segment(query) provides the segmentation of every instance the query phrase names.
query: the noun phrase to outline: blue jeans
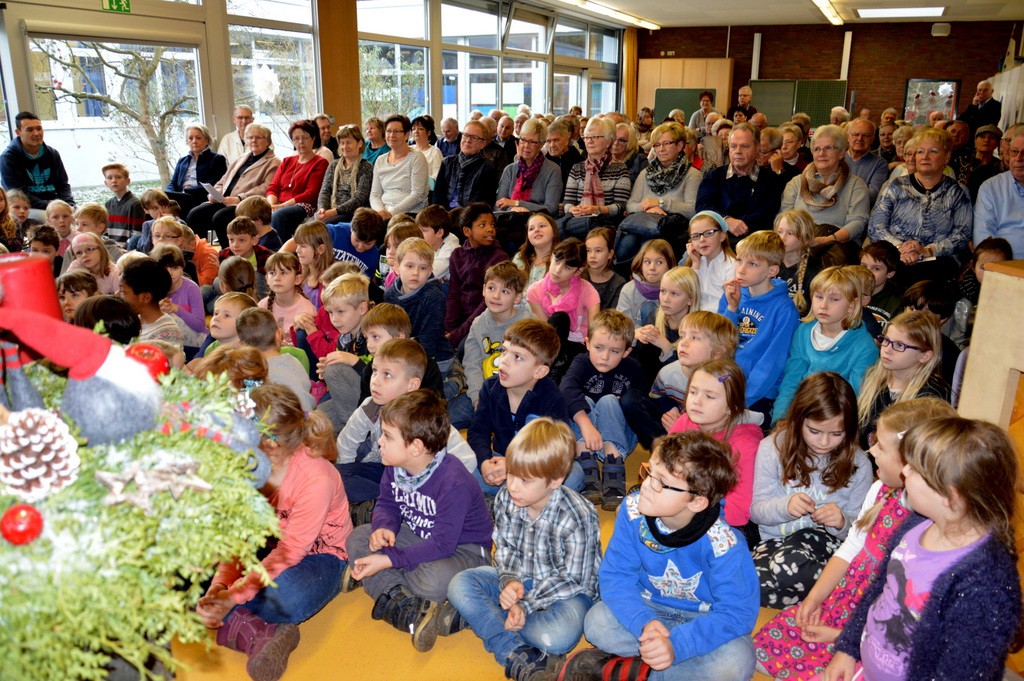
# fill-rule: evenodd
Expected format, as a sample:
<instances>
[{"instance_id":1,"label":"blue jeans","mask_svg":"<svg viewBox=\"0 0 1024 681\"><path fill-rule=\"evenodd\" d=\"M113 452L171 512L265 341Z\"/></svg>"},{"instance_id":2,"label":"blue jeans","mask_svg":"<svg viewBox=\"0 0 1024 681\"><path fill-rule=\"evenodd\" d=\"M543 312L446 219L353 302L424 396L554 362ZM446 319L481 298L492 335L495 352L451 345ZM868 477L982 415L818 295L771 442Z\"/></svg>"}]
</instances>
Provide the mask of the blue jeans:
<instances>
[{"instance_id":1,"label":"blue jeans","mask_svg":"<svg viewBox=\"0 0 1024 681\"><path fill-rule=\"evenodd\" d=\"M563 483L564 486L577 492L582 490L584 482L584 474L579 464L575 460L569 474ZM494 486L489 484L484 481L480 472L479 467L473 471L474 477L480 485L485 495L495 496L500 489L500 486Z\"/></svg>"},{"instance_id":2,"label":"blue jeans","mask_svg":"<svg viewBox=\"0 0 1024 681\"><path fill-rule=\"evenodd\" d=\"M267 622L298 624L309 619L340 593L341 581L347 562L330 554L313 554L305 557L297 564L283 571L275 580L277 587L265 587L250 601L242 606Z\"/></svg>"},{"instance_id":3,"label":"blue jeans","mask_svg":"<svg viewBox=\"0 0 1024 681\"><path fill-rule=\"evenodd\" d=\"M462 571L451 580L448 590L448 598L477 635L482 639L486 649L493 654L499 664L504 664L509 656L516 648L526 645L532 646L546 653L561 655L572 649L580 639L586 614L594 603L587 595L580 594L568 599L555 601L548 609L527 614L525 627L516 633L503 628L508 614L499 603L500 588L497 570L489 565ZM527 594L533 587L533 579L523 583Z\"/></svg>"},{"instance_id":4,"label":"blue jeans","mask_svg":"<svg viewBox=\"0 0 1024 681\"><path fill-rule=\"evenodd\" d=\"M624 416L618 397L614 395L604 395L596 403L589 397L585 398L591 409L589 417L594 426L601 434L604 442L610 443L623 459L630 454L637 444L637 437L629 427ZM582 431L574 421L570 424L577 442L582 439ZM599 457L603 459L603 452L599 452Z\"/></svg>"},{"instance_id":5,"label":"blue jeans","mask_svg":"<svg viewBox=\"0 0 1024 681\"><path fill-rule=\"evenodd\" d=\"M734 639L704 655L683 660L675 660L675 664L664 670L651 672L650 681L686 681L694 679L705 681L748 681L753 675L755 668L755 660L752 641L748 634ZM598 648L614 655L629 657L639 655L639 640L618 622L611 610L604 602L598 602L588 613L585 623L585 634L587 639ZM674 627L686 624L706 615L649 603L657 618L671 631Z\"/></svg>"},{"instance_id":6,"label":"blue jeans","mask_svg":"<svg viewBox=\"0 0 1024 681\"><path fill-rule=\"evenodd\" d=\"M637 212L629 215L620 223L616 236L615 249L615 263L621 263L630 262L639 251L644 242L661 236L660 223L663 216L642 212Z\"/></svg>"},{"instance_id":7,"label":"blue jeans","mask_svg":"<svg viewBox=\"0 0 1024 681\"><path fill-rule=\"evenodd\" d=\"M335 465L342 478L347 498L350 504L358 503L377 499L380 492L380 483L385 467L381 462L355 462Z\"/></svg>"}]
</instances>

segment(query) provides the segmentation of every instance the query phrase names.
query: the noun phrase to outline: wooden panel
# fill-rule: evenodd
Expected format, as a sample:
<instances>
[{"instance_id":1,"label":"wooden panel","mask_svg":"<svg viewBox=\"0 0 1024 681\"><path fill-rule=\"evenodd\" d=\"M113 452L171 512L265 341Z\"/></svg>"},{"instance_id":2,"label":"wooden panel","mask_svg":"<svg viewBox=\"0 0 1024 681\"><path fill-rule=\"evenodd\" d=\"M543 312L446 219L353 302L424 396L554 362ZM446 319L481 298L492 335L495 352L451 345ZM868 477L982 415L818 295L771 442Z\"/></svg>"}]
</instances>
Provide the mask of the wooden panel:
<instances>
[{"instance_id":1,"label":"wooden panel","mask_svg":"<svg viewBox=\"0 0 1024 681\"><path fill-rule=\"evenodd\" d=\"M661 59L640 59L637 80L637 107L653 107L655 100L655 90L659 86L661 78Z\"/></svg>"},{"instance_id":2,"label":"wooden panel","mask_svg":"<svg viewBox=\"0 0 1024 681\"><path fill-rule=\"evenodd\" d=\"M682 86L685 88L702 88L706 87L708 59L696 58L684 59Z\"/></svg>"},{"instance_id":3,"label":"wooden panel","mask_svg":"<svg viewBox=\"0 0 1024 681\"><path fill-rule=\"evenodd\" d=\"M683 80L683 65L686 60L680 59L662 59L661 79L658 87L678 88L682 86Z\"/></svg>"},{"instance_id":4,"label":"wooden panel","mask_svg":"<svg viewBox=\"0 0 1024 681\"><path fill-rule=\"evenodd\" d=\"M360 82L356 5L354 2L334 2L330 0L317 0L317 13L321 35L331 37L319 41L324 111L334 116L339 123L362 122L360 87L350 86Z\"/></svg>"},{"instance_id":5,"label":"wooden panel","mask_svg":"<svg viewBox=\"0 0 1024 681\"><path fill-rule=\"evenodd\" d=\"M728 108L734 95L732 84L733 64L733 59L729 58L708 59L706 81L705 86L717 90L715 106L718 110L724 113Z\"/></svg>"}]
</instances>

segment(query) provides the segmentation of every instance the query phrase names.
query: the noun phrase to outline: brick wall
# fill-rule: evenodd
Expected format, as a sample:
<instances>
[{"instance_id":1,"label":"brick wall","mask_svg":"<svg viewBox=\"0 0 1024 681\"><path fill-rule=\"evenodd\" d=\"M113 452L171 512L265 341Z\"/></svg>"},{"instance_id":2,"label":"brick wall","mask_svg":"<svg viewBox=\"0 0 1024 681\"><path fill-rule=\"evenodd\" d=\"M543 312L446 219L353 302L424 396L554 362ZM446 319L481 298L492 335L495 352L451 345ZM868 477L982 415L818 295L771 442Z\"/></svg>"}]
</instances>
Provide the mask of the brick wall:
<instances>
[{"instance_id":1,"label":"brick wall","mask_svg":"<svg viewBox=\"0 0 1024 681\"><path fill-rule=\"evenodd\" d=\"M856 93L855 109L870 108L875 119L887 106L901 107L908 78L958 79L962 80L958 111L970 104L977 82L995 73L1014 29L1014 22L953 22L950 37L932 38L931 22L852 24L840 27L828 25L747 26L721 27L664 28L658 31L638 31L639 58L668 58L662 52L675 51L675 58L730 57L734 59L733 84L736 89L750 81L754 33L761 33L760 79L836 79L840 76L845 31L853 31L846 106L852 93ZM1015 36L1021 40L1019 28Z\"/></svg>"}]
</instances>

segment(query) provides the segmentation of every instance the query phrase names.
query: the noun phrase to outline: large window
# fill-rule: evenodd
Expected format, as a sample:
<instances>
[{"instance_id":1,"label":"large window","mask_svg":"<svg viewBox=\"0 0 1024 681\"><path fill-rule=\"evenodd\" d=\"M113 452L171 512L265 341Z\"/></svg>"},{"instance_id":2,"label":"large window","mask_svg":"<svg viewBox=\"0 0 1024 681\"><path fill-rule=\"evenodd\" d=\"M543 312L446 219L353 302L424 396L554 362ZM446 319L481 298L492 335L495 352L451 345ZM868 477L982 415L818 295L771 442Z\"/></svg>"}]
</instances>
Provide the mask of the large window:
<instances>
[{"instance_id":1,"label":"large window","mask_svg":"<svg viewBox=\"0 0 1024 681\"><path fill-rule=\"evenodd\" d=\"M293 23L312 24L313 17L311 0L226 0L228 14L239 16Z\"/></svg>"},{"instance_id":2,"label":"large window","mask_svg":"<svg viewBox=\"0 0 1024 681\"><path fill-rule=\"evenodd\" d=\"M420 47L360 40L359 46L360 62L360 74L363 117L376 116L384 118L394 113L403 113L412 118L428 111L427 102L427 49Z\"/></svg>"},{"instance_id":3,"label":"large window","mask_svg":"<svg viewBox=\"0 0 1024 681\"><path fill-rule=\"evenodd\" d=\"M235 104L244 104L252 107L256 119L272 128L273 138L286 147L287 131L294 119L311 115L317 109L314 48L312 36L308 34L269 30L251 26L232 25L229 29Z\"/></svg>"},{"instance_id":4,"label":"large window","mask_svg":"<svg viewBox=\"0 0 1024 681\"><path fill-rule=\"evenodd\" d=\"M64 152L63 159L73 184L100 184L99 165L119 159L143 170L143 177L155 176L165 183L179 155L184 152L184 124L199 119L202 108L197 48L105 41L82 41L30 35L36 112L46 120L46 141ZM85 153L67 153L80 148Z\"/></svg>"},{"instance_id":5,"label":"large window","mask_svg":"<svg viewBox=\"0 0 1024 681\"><path fill-rule=\"evenodd\" d=\"M362 66L362 91L365 113L387 109L413 114L426 109L438 117L451 116L464 123L473 109L486 111L497 107L511 114L523 103L538 112L565 113L571 105L604 111L617 109L620 30L561 15L557 8L536 6L513 0L357 0ZM428 68L420 78L420 63L442 68L438 80L431 80ZM416 51L422 62L399 59L398 51ZM600 73L593 85L587 74ZM439 16L435 26L427 20Z\"/></svg>"}]
</instances>

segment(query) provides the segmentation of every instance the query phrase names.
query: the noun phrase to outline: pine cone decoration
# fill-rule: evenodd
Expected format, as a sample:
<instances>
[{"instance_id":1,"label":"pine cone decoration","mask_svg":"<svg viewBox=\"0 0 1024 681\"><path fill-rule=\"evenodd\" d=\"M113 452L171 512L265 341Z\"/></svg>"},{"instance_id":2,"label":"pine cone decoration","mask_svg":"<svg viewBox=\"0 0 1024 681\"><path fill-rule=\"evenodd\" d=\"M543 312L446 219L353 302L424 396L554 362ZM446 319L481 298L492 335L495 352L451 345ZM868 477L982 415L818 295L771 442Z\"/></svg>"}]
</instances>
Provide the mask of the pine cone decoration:
<instances>
[{"instance_id":1,"label":"pine cone decoration","mask_svg":"<svg viewBox=\"0 0 1024 681\"><path fill-rule=\"evenodd\" d=\"M53 412L33 408L22 411L10 413L7 423L0 426L0 483L6 486L6 493L14 495L26 501L36 501L73 483L76 479L80 463L77 441L71 436L67 424Z\"/></svg>"}]
</instances>

